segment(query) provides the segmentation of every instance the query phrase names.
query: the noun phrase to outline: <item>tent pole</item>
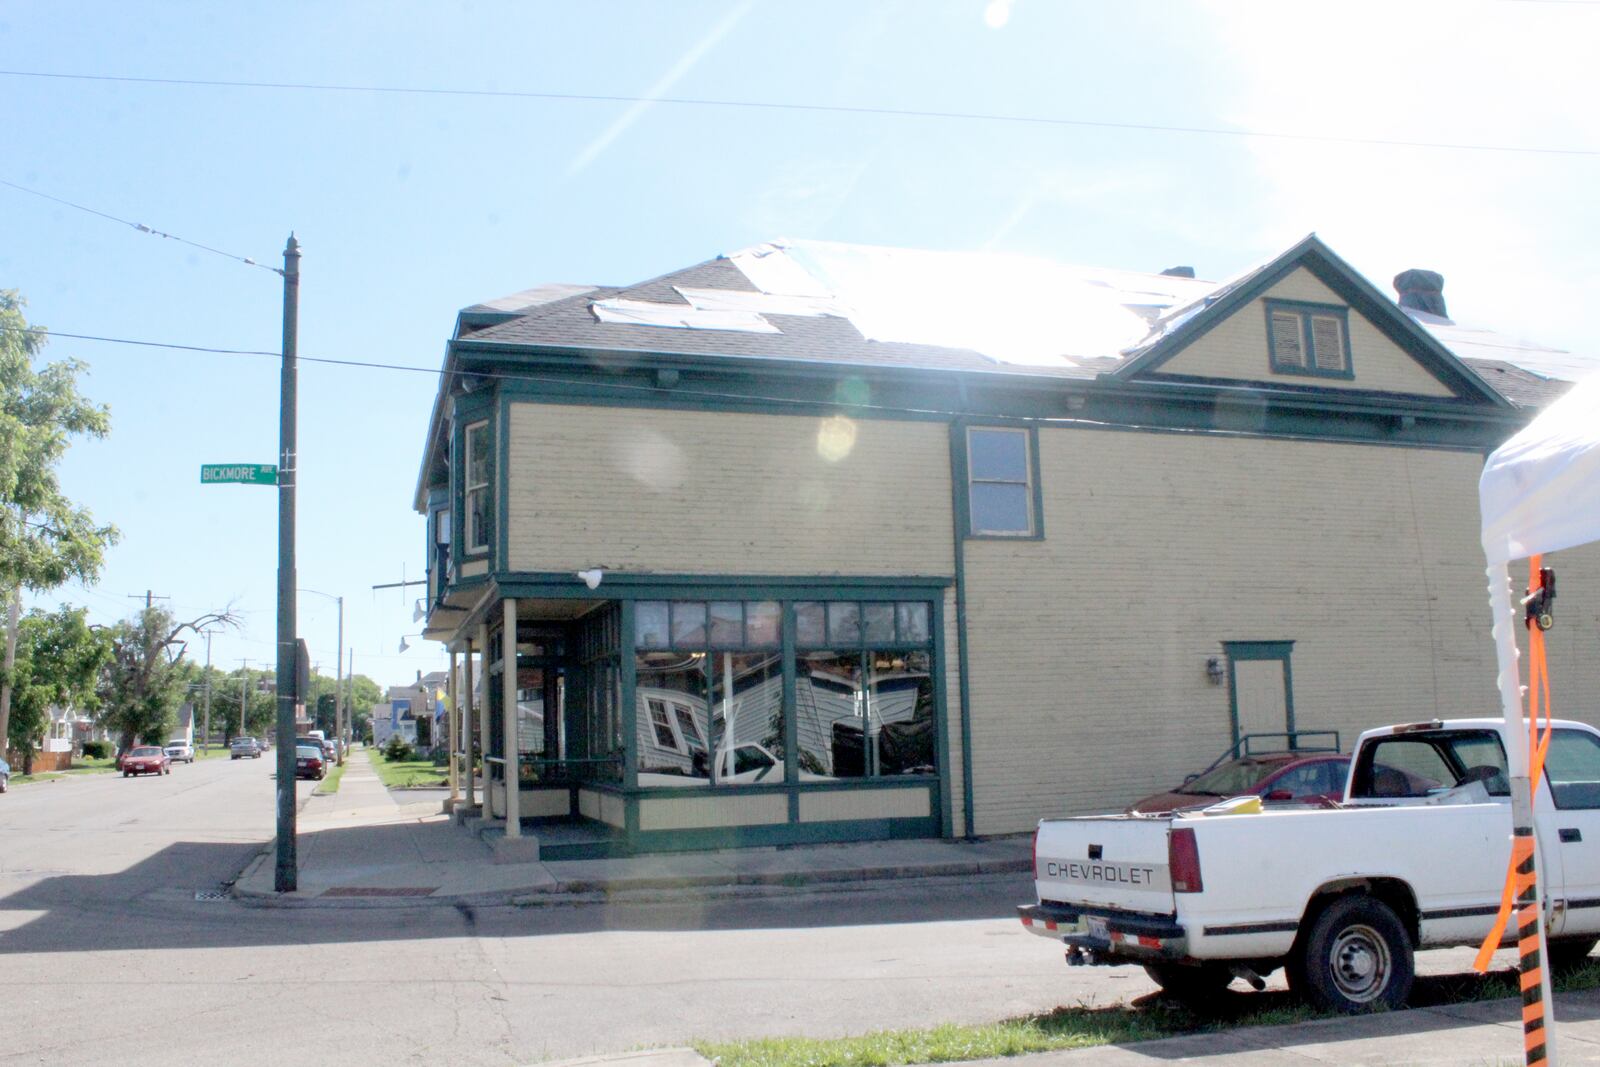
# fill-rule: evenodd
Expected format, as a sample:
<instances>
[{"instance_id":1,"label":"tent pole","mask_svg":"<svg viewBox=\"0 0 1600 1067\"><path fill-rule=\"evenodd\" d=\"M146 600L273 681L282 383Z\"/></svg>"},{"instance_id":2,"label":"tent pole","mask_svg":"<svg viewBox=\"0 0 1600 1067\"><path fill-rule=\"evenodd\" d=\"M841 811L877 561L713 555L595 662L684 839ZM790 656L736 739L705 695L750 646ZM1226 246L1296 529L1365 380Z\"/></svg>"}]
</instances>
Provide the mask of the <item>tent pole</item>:
<instances>
[{"instance_id":1,"label":"tent pole","mask_svg":"<svg viewBox=\"0 0 1600 1067\"><path fill-rule=\"evenodd\" d=\"M1506 725L1508 772L1511 796L1513 847L1524 838L1533 844L1527 863L1536 877L1517 901L1513 917L1519 929L1519 972L1523 987L1525 1062L1555 1064L1554 1021L1546 931L1538 877L1538 850L1533 817L1533 799L1529 774L1528 730L1523 713L1510 576L1506 564L1491 564L1487 570L1498 670L1498 682ZM1537 997L1529 997L1535 985L1531 978L1536 975ZM1525 915L1531 915L1532 924L1522 922ZM1529 1011L1537 1003L1539 1010Z\"/></svg>"}]
</instances>

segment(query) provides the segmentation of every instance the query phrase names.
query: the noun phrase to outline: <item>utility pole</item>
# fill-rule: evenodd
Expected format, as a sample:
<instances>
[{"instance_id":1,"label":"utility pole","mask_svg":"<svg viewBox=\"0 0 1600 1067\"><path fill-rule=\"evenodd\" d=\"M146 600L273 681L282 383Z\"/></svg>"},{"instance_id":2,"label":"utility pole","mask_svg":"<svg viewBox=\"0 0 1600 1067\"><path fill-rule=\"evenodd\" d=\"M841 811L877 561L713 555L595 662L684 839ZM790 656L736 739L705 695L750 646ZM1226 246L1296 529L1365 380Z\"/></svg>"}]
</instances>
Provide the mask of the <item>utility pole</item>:
<instances>
[{"instance_id":1,"label":"utility pole","mask_svg":"<svg viewBox=\"0 0 1600 1067\"><path fill-rule=\"evenodd\" d=\"M246 724L246 710L248 702L248 689L249 685L248 666L248 659L241 659L241 704L238 736L245 736Z\"/></svg>"},{"instance_id":2,"label":"utility pole","mask_svg":"<svg viewBox=\"0 0 1600 1067\"><path fill-rule=\"evenodd\" d=\"M300 249L292 232L284 250L283 335L280 410L279 497L279 555L277 623L277 829L275 889L282 894L297 889L295 725L297 694L295 515L297 472L297 346Z\"/></svg>"},{"instance_id":3,"label":"utility pole","mask_svg":"<svg viewBox=\"0 0 1600 1067\"><path fill-rule=\"evenodd\" d=\"M345 757L346 746L343 725L343 689L342 680L343 642L342 638L343 624L343 596L337 598L338 604L338 621L335 700L335 735L339 742L338 750L341 763Z\"/></svg>"},{"instance_id":4,"label":"utility pole","mask_svg":"<svg viewBox=\"0 0 1600 1067\"><path fill-rule=\"evenodd\" d=\"M153 607L153 600L157 599L168 600L172 598L165 596L158 597L153 595L153 591L147 589L146 593L142 597L145 602L145 610L148 611ZM142 599L138 594L129 594L128 599Z\"/></svg>"},{"instance_id":5,"label":"utility pole","mask_svg":"<svg viewBox=\"0 0 1600 1067\"><path fill-rule=\"evenodd\" d=\"M347 745L353 740L352 717L350 713L349 702L353 697L353 686L354 670L353 663L354 651L352 647L348 654L348 668L346 672L346 684L349 691L346 703L347 714L345 720L346 737L345 738Z\"/></svg>"},{"instance_id":6,"label":"utility pole","mask_svg":"<svg viewBox=\"0 0 1600 1067\"><path fill-rule=\"evenodd\" d=\"M204 722L202 740L202 752L208 755L209 749L211 696L211 631L205 631L207 653L204 680Z\"/></svg>"}]
</instances>

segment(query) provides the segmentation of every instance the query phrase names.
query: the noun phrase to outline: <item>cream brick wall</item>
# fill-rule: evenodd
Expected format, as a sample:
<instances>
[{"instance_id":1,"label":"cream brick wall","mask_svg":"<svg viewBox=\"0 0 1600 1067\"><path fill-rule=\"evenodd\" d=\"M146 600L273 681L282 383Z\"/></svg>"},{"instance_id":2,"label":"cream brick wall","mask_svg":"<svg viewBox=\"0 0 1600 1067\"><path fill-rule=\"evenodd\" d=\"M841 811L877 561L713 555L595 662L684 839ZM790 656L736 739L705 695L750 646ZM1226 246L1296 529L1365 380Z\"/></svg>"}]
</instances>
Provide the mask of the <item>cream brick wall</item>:
<instances>
[{"instance_id":1,"label":"cream brick wall","mask_svg":"<svg viewBox=\"0 0 1600 1067\"><path fill-rule=\"evenodd\" d=\"M1025 542L971 541L966 556L977 833L1026 831L1041 816L1113 810L1202 768L1230 743L1228 687L1209 684L1203 665L1228 640L1290 640L1297 726L1339 729L1347 748L1361 729L1394 721L1499 713L1476 500L1477 455L1352 445L1047 429L1039 432L1046 540ZM1600 551L1582 548L1553 561L1561 577L1561 620L1551 639L1557 715L1589 719L1600 710L1589 698L1600 681Z\"/></svg>"},{"instance_id":2,"label":"cream brick wall","mask_svg":"<svg viewBox=\"0 0 1600 1067\"><path fill-rule=\"evenodd\" d=\"M1351 309L1348 318L1353 379L1272 374L1269 365L1266 316L1262 298L1246 305L1161 366L1159 372L1335 389L1378 390L1413 395L1448 397L1452 392L1362 315ZM1304 268L1298 268L1270 290L1265 297L1346 306L1346 302Z\"/></svg>"},{"instance_id":3,"label":"cream brick wall","mask_svg":"<svg viewBox=\"0 0 1600 1067\"><path fill-rule=\"evenodd\" d=\"M509 563L512 570L565 572L592 566L631 572L714 574L872 575L949 575L953 570L947 429L939 423L879 420L832 422L814 417L524 404L512 404L508 505L510 524ZM833 460L818 453L820 444L850 442Z\"/></svg>"}]
</instances>

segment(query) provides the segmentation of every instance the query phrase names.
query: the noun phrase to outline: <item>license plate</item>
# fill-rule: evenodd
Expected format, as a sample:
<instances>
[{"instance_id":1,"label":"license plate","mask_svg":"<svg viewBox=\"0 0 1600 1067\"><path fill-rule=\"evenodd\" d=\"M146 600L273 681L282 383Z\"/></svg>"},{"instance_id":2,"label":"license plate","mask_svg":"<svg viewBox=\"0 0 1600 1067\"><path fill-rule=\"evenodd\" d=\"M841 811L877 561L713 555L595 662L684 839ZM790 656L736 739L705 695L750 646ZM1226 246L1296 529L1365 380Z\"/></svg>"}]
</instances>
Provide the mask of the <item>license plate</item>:
<instances>
[{"instance_id":1,"label":"license plate","mask_svg":"<svg viewBox=\"0 0 1600 1067\"><path fill-rule=\"evenodd\" d=\"M1086 930L1088 936L1103 940L1109 940L1108 922L1106 918L1094 916L1085 916Z\"/></svg>"}]
</instances>

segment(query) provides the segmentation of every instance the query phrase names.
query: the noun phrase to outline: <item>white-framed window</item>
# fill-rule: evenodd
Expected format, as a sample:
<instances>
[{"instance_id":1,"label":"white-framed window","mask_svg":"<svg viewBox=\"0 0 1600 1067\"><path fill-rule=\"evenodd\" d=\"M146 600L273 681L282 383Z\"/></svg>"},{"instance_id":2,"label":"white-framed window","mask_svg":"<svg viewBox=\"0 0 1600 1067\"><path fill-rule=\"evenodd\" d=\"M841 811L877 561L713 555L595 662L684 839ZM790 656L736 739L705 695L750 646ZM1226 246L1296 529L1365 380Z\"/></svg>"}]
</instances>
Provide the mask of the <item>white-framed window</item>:
<instances>
[{"instance_id":1,"label":"white-framed window","mask_svg":"<svg viewBox=\"0 0 1600 1067\"><path fill-rule=\"evenodd\" d=\"M1267 311L1269 360L1272 371L1276 373L1348 378L1353 377L1349 347L1347 310L1341 306L1269 300L1265 302Z\"/></svg>"},{"instance_id":2,"label":"white-framed window","mask_svg":"<svg viewBox=\"0 0 1600 1067\"><path fill-rule=\"evenodd\" d=\"M1036 536L1038 528L1035 506L1035 479L1030 430L1021 428L973 426L967 429L967 471L969 486L968 513L968 534L978 536Z\"/></svg>"},{"instance_id":3,"label":"white-framed window","mask_svg":"<svg viewBox=\"0 0 1600 1067\"><path fill-rule=\"evenodd\" d=\"M490 479L490 455L491 443L488 420L468 424L464 431L465 451L464 475L465 551L470 553L486 551L489 546L489 535L493 522L493 496Z\"/></svg>"}]
</instances>

